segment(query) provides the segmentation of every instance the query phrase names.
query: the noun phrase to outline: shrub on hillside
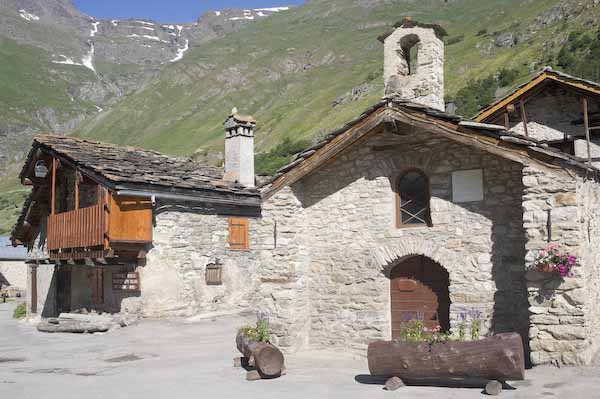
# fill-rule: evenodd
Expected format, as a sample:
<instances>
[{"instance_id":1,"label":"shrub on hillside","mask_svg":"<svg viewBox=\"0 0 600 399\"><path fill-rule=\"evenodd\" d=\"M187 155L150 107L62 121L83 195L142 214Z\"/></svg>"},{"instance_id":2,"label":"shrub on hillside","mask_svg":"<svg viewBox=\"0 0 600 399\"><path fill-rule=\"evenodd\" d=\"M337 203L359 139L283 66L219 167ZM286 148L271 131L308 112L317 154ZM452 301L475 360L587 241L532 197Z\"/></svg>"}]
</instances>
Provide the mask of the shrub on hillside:
<instances>
[{"instance_id":1,"label":"shrub on hillside","mask_svg":"<svg viewBox=\"0 0 600 399\"><path fill-rule=\"evenodd\" d=\"M257 155L255 164L257 174L260 175L267 176L274 175L276 171L290 162L293 155L298 153L310 146L310 142L307 140L302 140L294 141L288 137L285 137L283 141L268 152L262 153Z\"/></svg>"}]
</instances>

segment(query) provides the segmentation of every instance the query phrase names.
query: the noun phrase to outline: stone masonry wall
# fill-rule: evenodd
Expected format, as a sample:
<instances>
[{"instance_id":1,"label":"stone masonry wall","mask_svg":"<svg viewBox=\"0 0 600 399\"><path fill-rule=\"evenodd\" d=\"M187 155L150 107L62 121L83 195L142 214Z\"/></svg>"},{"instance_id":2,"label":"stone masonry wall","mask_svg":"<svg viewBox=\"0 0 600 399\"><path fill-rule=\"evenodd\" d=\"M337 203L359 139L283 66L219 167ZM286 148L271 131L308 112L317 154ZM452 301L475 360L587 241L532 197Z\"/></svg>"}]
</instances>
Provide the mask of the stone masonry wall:
<instances>
[{"instance_id":1,"label":"stone masonry wall","mask_svg":"<svg viewBox=\"0 0 600 399\"><path fill-rule=\"evenodd\" d=\"M20 290L24 292L27 286L27 267L24 261L0 261L0 288L7 286Z\"/></svg>"},{"instance_id":2,"label":"stone masonry wall","mask_svg":"<svg viewBox=\"0 0 600 399\"><path fill-rule=\"evenodd\" d=\"M303 231L302 212L300 206L288 189L284 189L272 198L264 207L261 218L251 218L250 223L250 249L246 251L228 249L229 235L228 216L209 214L203 209L195 209L192 205L180 206L158 205L153 247L147 256L147 264L139 268L142 290L140 298L128 298L122 301L123 311L140 313L147 317L228 314L244 312L258 313L271 318L272 340L286 350L293 350L308 344L308 301L305 272L307 257L299 235ZM206 265L218 261L223 264L223 285L216 286L207 285L205 279Z\"/></svg>"},{"instance_id":3,"label":"stone masonry wall","mask_svg":"<svg viewBox=\"0 0 600 399\"><path fill-rule=\"evenodd\" d=\"M574 269L574 277L562 279L554 276L532 270L527 273L531 321L530 335L531 357L533 364L551 363L578 364L586 363L584 350L588 344L587 318L588 292L585 288L589 264L590 252L585 257L582 250L581 209L579 205L576 178L563 172L550 172L529 167L524 169L523 183L525 187L523 199L524 223L528 241L526 246L528 253L526 260L529 267L537 251L543 248L550 242L560 244L562 250L580 257L580 265ZM548 225L549 214L552 221Z\"/></svg>"},{"instance_id":4,"label":"stone masonry wall","mask_svg":"<svg viewBox=\"0 0 600 399\"><path fill-rule=\"evenodd\" d=\"M139 268L142 290L140 298L127 298L122 305L128 311L138 311L147 317L174 316L189 316L200 314L239 312L250 308L254 294L258 288L256 277L259 259L254 251L234 251L228 249L228 217L206 214L201 210L196 210L191 206L171 207L167 205L161 208L159 203L153 235L153 247L147 255L147 265ZM207 264L221 262L223 269L223 285L210 286L206 284L205 274ZM256 223L253 219L250 223L253 230ZM251 238L257 236L251 233Z\"/></svg>"},{"instance_id":5,"label":"stone masonry wall","mask_svg":"<svg viewBox=\"0 0 600 399\"><path fill-rule=\"evenodd\" d=\"M320 348L338 347L363 352L370 339L390 338L389 270L408 255L425 255L445 267L450 274L451 321L455 331L462 313L479 311L484 321L484 331L518 331L527 335L527 300L524 282L524 238L521 203L522 189L520 165L462 145L423 132L408 137L392 150L374 151L372 147L388 144L393 135L380 135L352 149L293 187L294 193L302 204L306 229L304 239L310 251L309 285L310 289L310 346ZM430 176L432 195L431 204L433 227L395 228L395 196L392 185L399 172L412 167L420 168ZM484 178L484 201L457 204L452 202L452 171L483 168Z\"/></svg>"},{"instance_id":6,"label":"stone masonry wall","mask_svg":"<svg viewBox=\"0 0 600 399\"><path fill-rule=\"evenodd\" d=\"M593 356L600 352L600 223L600 185L598 180L579 177L577 186L578 202L580 210L581 248L580 253L583 266L583 278L585 282L585 289L573 292L569 298L573 301L585 301L586 333L586 349L581 355L582 363L589 364L592 360Z\"/></svg>"}]
</instances>

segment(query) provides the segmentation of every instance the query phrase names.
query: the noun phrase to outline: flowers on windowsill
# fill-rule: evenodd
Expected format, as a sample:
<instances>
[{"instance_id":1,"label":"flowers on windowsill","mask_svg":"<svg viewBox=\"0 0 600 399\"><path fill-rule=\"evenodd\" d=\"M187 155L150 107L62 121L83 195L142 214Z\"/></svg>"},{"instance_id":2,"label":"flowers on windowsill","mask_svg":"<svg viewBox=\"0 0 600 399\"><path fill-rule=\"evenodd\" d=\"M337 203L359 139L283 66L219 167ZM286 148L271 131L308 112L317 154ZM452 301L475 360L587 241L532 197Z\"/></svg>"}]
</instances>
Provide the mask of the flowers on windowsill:
<instances>
[{"instance_id":1,"label":"flowers on windowsill","mask_svg":"<svg viewBox=\"0 0 600 399\"><path fill-rule=\"evenodd\" d=\"M544 249L537 252L532 264L532 269L536 270L543 273L550 273L558 275L562 277L573 277L572 269L577 263L577 257L568 253L561 251L559 244L549 244Z\"/></svg>"}]
</instances>

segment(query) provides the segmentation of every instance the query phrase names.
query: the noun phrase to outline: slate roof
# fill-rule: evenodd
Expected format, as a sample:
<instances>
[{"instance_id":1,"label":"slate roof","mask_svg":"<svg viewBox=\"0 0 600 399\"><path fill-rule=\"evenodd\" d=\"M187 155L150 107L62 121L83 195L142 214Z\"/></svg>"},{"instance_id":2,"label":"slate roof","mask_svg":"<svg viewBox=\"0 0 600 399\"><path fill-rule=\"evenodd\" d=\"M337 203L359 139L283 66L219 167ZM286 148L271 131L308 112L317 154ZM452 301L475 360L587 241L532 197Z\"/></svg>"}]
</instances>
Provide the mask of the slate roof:
<instances>
[{"instance_id":1,"label":"slate roof","mask_svg":"<svg viewBox=\"0 0 600 399\"><path fill-rule=\"evenodd\" d=\"M24 246L17 247L13 247L12 243L9 237L5 237L1 236L0 239L0 261L23 261L27 259L27 250Z\"/></svg>"},{"instance_id":2,"label":"slate roof","mask_svg":"<svg viewBox=\"0 0 600 399\"><path fill-rule=\"evenodd\" d=\"M386 32L378 37L378 40L383 43L387 37L388 37L398 28L410 28L417 27L429 29L433 29L437 37L441 39L445 36L447 36L447 33L444 28L437 24L433 24L421 23L412 19L412 17L406 17L401 20L397 22L393 25L393 29L391 29Z\"/></svg>"},{"instance_id":3,"label":"slate roof","mask_svg":"<svg viewBox=\"0 0 600 399\"><path fill-rule=\"evenodd\" d=\"M295 155L290 163L279 169L272 181L266 183L262 188L263 192L269 192L270 188L280 178L303 163L336 138L368 118L382 107L390 107L422 113L433 121L438 120L452 123L461 134L469 133L496 138L504 142L518 145L534 154L554 159L558 164L564 167L571 167L586 172L590 172L598 174L600 170L593 166L586 163L585 159L574 156L547 145L547 143L506 130L504 126L475 122L457 115L450 114L419 104L404 100L394 95L384 98L366 110L359 116L342 127L328 134L320 141L303 151Z\"/></svg>"},{"instance_id":4,"label":"slate roof","mask_svg":"<svg viewBox=\"0 0 600 399\"><path fill-rule=\"evenodd\" d=\"M115 189L151 189L161 191L170 191L177 190L191 195L195 192L203 191L220 192L226 194L254 196L258 195L257 191L237 184L223 181L223 170L187 159L167 156L158 152L135 147L121 146L66 136L39 135L34 138L33 145L20 177L24 178L30 167L30 163L39 149L67 160L74 165L108 187Z\"/></svg>"},{"instance_id":5,"label":"slate roof","mask_svg":"<svg viewBox=\"0 0 600 399\"><path fill-rule=\"evenodd\" d=\"M552 67L546 66L539 72L530 79L518 86L512 91L501 98L481 108L477 115L473 118L476 120L482 119L482 115L491 112L491 111L496 112L495 108L503 102L521 91L541 77L545 75L548 76L554 76L556 81L577 85L584 90L586 88L597 95L600 90L600 83L581 78L559 71L553 69ZM524 93L528 92L531 88L524 91Z\"/></svg>"}]
</instances>

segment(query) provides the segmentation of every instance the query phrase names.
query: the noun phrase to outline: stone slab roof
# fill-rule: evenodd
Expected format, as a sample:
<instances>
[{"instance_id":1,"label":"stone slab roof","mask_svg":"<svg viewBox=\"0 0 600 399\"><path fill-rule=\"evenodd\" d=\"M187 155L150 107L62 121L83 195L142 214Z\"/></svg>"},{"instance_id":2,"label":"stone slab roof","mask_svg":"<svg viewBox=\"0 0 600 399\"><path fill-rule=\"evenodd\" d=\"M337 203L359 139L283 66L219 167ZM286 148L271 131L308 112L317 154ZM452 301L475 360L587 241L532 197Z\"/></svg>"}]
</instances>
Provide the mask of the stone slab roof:
<instances>
[{"instance_id":1,"label":"stone slab roof","mask_svg":"<svg viewBox=\"0 0 600 399\"><path fill-rule=\"evenodd\" d=\"M43 151L67 160L75 166L89 173L91 178L95 178L102 184L114 189L151 189L161 191L179 191L191 195L195 192L206 191L217 193L244 195L257 195L256 190L243 187L234 183L222 181L223 169L206 165L187 159L168 156L155 151L147 150L135 147L121 146L65 136L40 135L34 138L33 145L20 177L24 178L31 167L31 161L39 150Z\"/></svg>"},{"instance_id":2,"label":"stone slab roof","mask_svg":"<svg viewBox=\"0 0 600 399\"><path fill-rule=\"evenodd\" d=\"M547 66L529 80L515 88L515 89L503 97L486 106L481 109L474 119L477 121L483 121L494 114L508 104L511 103L530 92L540 84L549 80L561 83L574 89L594 95L600 95L600 83L595 82L570 75L553 69Z\"/></svg>"},{"instance_id":3,"label":"stone slab roof","mask_svg":"<svg viewBox=\"0 0 600 399\"><path fill-rule=\"evenodd\" d=\"M547 143L506 130L503 126L475 122L457 115L453 115L422 105L403 100L396 96L389 96L365 110L361 115L340 128L327 135L320 141L294 156L291 162L278 170L273 180L262 186L263 197L271 195L284 185L292 184L320 164L320 158L324 159L331 156L332 152L328 152L329 147L338 144L342 136L351 134L353 129L357 129L367 124L368 120L374 117L376 113L380 113L381 122L389 121L393 122L397 116L393 114L383 115L382 111L399 111L403 114L416 116L422 124L430 124L432 128L442 127L448 136L457 138L468 137L475 139L482 137L488 137L493 139L498 143L507 147L512 147L519 150L519 154L511 159L535 159L542 163L573 169L584 173L589 172L596 176L600 176L600 170L593 166L586 163L586 160L569 154L547 145ZM503 156L503 150L497 145L485 144L490 150L493 146L498 155ZM290 179L285 176L301 168L302 172Z\"/></svg>"}]
</instances>

